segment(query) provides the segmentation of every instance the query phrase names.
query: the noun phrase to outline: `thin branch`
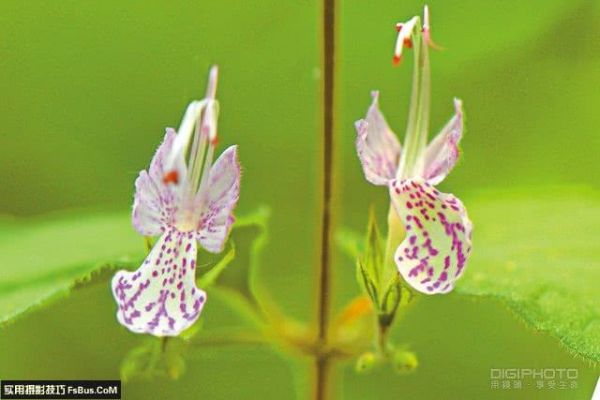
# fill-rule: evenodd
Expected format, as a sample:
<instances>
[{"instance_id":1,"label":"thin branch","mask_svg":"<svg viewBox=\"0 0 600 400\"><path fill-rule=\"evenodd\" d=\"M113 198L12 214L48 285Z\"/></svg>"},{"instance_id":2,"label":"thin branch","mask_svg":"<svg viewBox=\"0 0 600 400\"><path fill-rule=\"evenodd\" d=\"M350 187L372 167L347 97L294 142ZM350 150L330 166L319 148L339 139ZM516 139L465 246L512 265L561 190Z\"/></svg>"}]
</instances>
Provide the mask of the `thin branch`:
<instances>
[{"instance_id":1,"label":"thin branch","mask_svg":"<svg viewBox=\"0 0 600 400\"><path fill-rule=\"evenodd\" d=\"M206 347L223 346L268 344L269 340L265 336L258 332L248 331L222 331L224 332L212 333L209 335L200 336L193 338L190 342L191 347Z\"/></svg>"}]
</instances>

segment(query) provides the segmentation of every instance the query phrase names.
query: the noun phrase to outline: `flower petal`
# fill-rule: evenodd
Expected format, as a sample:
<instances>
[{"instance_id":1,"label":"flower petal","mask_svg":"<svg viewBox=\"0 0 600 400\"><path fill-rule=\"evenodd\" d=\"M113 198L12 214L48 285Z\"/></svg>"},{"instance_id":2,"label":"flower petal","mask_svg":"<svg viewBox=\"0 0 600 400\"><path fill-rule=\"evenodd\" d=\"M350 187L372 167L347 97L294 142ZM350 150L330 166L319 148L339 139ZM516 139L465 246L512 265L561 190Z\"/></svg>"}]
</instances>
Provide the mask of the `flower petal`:
<instances>
[{"instance_id":1,"label":"flower petal","mask_svg":"<svg viewBox=\"0 0 600 400\"><path fill-rule=\"evenodd\" d=\"M455 110L455 114L437 136L433 139L425 150L424 159L424 169L423 178L430 184L435 185L441 182L447 176L458 160L459 153L458 144L462 136L463 130L463 121L462 102L458 99L454 99Z\"/></svg>"},{"instance_id":2,"label":"flower petal","mask_svg":"<svg viewBox=\"0 0 600 400\"><path fill-rule=\"evenodd\" d=\"M132 214L132 222L135 229L141 234L147 236L156 236L162 234L173 223L176 204L179 196L177 189L174 185L167 185L163 182L166 160L173 146L175 140L176 134L173 129L168 128L162 143L158 148L151 162L148 173L146 170L141 171L135 183L136 189Z\"/></svg>"},{"instance_id":3,"label":"flower petal","mask_svg":"<svg viewBox=\"0 0 600 400\"><path fill-rule=\"evenodd\" d=\"M237 146L231 146L223 152L211 168L206 188L202 189L199 199L202 209L197 236L198 241L208 251L216 253L221 252L234 220L233 211L237 203L239 196L241 172L237 152Z\"/></svg>"},{"instance_id":4,"label":"flower petal","mask_svg":"<svg viewBox=\"0 0 600 400\"><path fill-rule=\"evenodd\" d=\"M446 293L453 289L454 283L463 273L465 264L471 252L471 242L472 224L462 203L454 195L441 193L428 183L417 180L394 180L390 186L390 193L394 207L405 227L406 237L395 252L395 261L402 276L414 289L426 294Z\"/></svg>"},{"instance_id":5,"label":"flower petal","mask_svg":"<svg viewBox=\"0 0 600 400\"><path fill-rule=\"evenodd\" d=\"M390 180L394 178L397 170L401 147L399 141L394 133L389 127L383 115L380 111L378 105L378 91L372 92L372 103L368 110L365 118L356 122L357 137L356 142L356 147L358 155L361 161L366 179L370 182L376 185L387 185Z\"/></svg>"},{"instance_id":6,"label":"flower petal","mask_svg":"<svg viewBox=\"0 0 600 400\"><path fill-rule=\"evenodd\" d=\"M182 232L173 229L168 231L159 239L142 265L137 271L119 271L112 279L112 291L118 305L117 317L120 323L135 333L148 333L157 336L176 336L196 321L206 300L206 293L195 286L196 241L193 234Z\"/></svg>"}]
</instances>

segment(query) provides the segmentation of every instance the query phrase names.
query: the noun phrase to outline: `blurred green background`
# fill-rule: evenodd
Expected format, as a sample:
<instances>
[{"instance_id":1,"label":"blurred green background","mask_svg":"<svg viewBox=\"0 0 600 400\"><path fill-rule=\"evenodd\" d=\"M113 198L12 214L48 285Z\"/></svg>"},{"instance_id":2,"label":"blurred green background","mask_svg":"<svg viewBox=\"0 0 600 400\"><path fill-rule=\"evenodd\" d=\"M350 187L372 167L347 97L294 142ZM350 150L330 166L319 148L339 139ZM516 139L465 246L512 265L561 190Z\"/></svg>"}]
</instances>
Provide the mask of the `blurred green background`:
<instances>
[{"instance_id":1,"label":"blurred green background","mask_svg":"<svg viewBox=\"0 0 600 400\"><path fill-rule=\"evenodd\" d=\"M265 204L272 208L271 238L261 275L282 308L301 320L312 319L312 276L317 250L320 149L320 4L312 0L276 1L130 1L4 1L0 2L0 160L0 214L26 217L70 209L125 211L131 207L134 177L147 165L167 126L177 126L187 103L203 94L206 70L214 62L222 68L218 94L221 101L220 134L223 147L237 142L244 171L239 215ZM462 161L441 187L469 202L469 194L479 189L564 184L597 185L600 114L597 110L600 99L600 4L596 1L463 1L430 1L433 37L445 50L432 54L432 128L441 127L451 115L453 95L464 100L467 118ZM498 304L474 302L452 295L424 300L411 311L396 332L399 341L409 343L418 354L421 366L415 374L401 377L385 370L366 376L355 376L351 364L341 366L335 378L342 398L589 398L599 371L571 357L551 338L531 332ZM369 205L375 202L382 217L387 208L385 192L364 181L354 150L353 121L362 117L369 103L369 90L381 89L381 106L395 132L403 134L409 96L410 63L394 69L391 62L395 23L421 12L423 2L379 0L375 1L339 1L338 108L336 138L336 223L362 230ZM108 286L100 285L77 293L68 300L31 315L0 332L0 378L116 378L121 357L140 339L118 326ZM307 384L307 360L292 363L267 348L236 347L195 352L181 380L126 385L124 398L294 398L294 376L300 376L300 385ZM579 368L580 376L578 390L490 390L489 368L543 368ZM338 254L335 267L336 305L341 306L357 291L352 261ZM205 311L206 326L228 320L215 306Z\"/></svg>"}]
</instances>

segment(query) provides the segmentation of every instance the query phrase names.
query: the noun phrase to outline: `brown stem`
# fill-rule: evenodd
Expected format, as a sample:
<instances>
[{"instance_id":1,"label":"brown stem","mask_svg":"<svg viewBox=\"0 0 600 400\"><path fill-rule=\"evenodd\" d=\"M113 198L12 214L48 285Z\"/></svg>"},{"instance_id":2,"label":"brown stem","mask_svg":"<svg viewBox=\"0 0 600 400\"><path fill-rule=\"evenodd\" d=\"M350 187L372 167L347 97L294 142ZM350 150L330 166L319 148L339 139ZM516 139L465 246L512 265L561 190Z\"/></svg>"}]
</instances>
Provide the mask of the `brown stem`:
<instances>
[{"instance_id":1,"label":"brown stem","mask_svg":"<svg viewBox=\"0 0 600 400\"><path fill-rule=\"evenodd\" d=\"M323 127L324 150L323 167L323 191L321 225L321 240L319 276L318 323L318 335L320 340L326 340L329 318L330 294L330 255L329 250L331 235L331 222L332 174L333 142L333 115L334 99L333 95L334 85L333 76L334 62L333 58L334 46L333 27L334 13L334 0L324 0L324 33L325 37L324 56L324 83L323 100L324 104Z\"/></svg>"},{"instance_id":2,"label":"brown stem","mask_svg":"<svg viewBox=\"0 0 600 400\"><path fill-rule=\"evenodd\" d=\"M331 301L331 262L330 245L332 233L332 190L334 131L334 78L335 66L334 62L335 50L335 0L323 0L323 73L323 190L321 224L321 237L320 260L318 267L317 331L319 344L315 362L315 377L314 400L323 400L327 398L329 390L330 357L325 353L328 346L328 335Z\"/></svg>"},{"instance_id":3,"label":"brown stem","mask_svg":"<svg viewBox=\"0 0 600 400\"><path fill-rule=\"evenodd\" d=\"M317 356L316 361L316 383L314 389L314 399L319 400L323 400L327 399L330 390L329 386L330 378L330 370L331 366L330 359L326 356Z\"/></svg>"},{"instance_id":4,"label":"brown stem","mask_svg":"<svg viewBox=\"0 0 600 400\"><path fill-rule=\"evenodd\" d=\"M379 323L378 326L378 345L382 356L387 357L388 355L388 349L387 342L390 325L384 324Z\"/></svg>"},{"instance_id":5,"label":"brown stem","mask_svg":"<svg viewBox=\"0 0 600 400\"><path fill-rule=\"evenodd\" d=\"M265 337L263 334L255 332L233 331L226 331L214 333L212 335L200 336L191 340L191 345L194 347L208 347L238 345L261 345L269 343L269 338Z\"/></svg>"}]
</instances>

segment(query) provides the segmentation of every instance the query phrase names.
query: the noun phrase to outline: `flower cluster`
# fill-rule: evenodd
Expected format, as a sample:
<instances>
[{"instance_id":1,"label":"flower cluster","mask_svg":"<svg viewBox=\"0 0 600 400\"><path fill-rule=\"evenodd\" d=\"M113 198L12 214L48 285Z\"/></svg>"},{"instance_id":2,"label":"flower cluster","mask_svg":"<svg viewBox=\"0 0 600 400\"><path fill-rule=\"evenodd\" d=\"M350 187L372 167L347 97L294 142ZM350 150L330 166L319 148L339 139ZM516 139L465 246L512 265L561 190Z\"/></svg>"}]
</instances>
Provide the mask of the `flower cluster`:
<instances>
[{"instance_id":1,"label":"flower cluster","mask_svg":"<svg viewBox=\"0 0 600 400\"><path fill-rule=\"evenodd\" d=\"M240 174L236 145L226 149L217 160L213 161L217 140L218 103L216 99L217 70L214 66L210 72L207 92L204 99L190 103L178 130L168 129L148 169L140 172L135 184L136 189L132 218L134 227L142 236L159 238L137 271L120 271L113 277L112 290L118 305L117 317L120 323L133 332L164 336L176 336L196 321L206 301L206 293L195 285L198 245L213 253L221 252L234 220L233 211L239 198ZM372 92L372 101L365 118L356 122L356 147L366 179L373 184L388 187L390 198L389 232L385 259L394 278L389 289L400 282L392 258L403 280L416 290L425 294L448 293L464 271L466 262L470 254L472 225L462 202L453 195L440 192L435 186L444 180L458 160L464 120L461 100L454 99L454 114L438 135L428 143L430 100L430 71L429 48L435 46L431 38L428 10L425 6L423 24L418 16L396 26L398 32L393 61L400 64L405 48L414 49L414 68L411 101L404 143L400 143L379 109L379 92ZM395 311L379 310L391 320ZM395 302L391 308L395 310L401 297L397 293ZM370 264L379 264L378 255ZM374 295L376 304L381 299Z\"/></svg>"}]
</instances>

